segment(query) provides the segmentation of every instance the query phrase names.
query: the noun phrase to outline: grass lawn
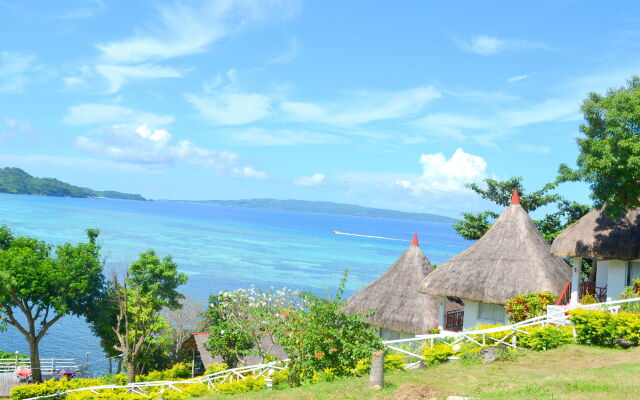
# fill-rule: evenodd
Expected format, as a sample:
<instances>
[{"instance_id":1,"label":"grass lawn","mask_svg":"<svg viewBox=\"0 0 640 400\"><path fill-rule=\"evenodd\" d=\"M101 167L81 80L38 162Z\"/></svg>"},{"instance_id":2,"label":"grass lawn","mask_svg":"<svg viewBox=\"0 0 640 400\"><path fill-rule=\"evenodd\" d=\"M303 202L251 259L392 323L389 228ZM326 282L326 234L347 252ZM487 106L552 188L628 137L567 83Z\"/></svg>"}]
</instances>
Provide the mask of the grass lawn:
<instances>
[{"instance_id":1,"label":"grass lawn","mask_svg":"<svg viewBox=\"0 0 640 400\"><path fill-rule=\"evenodd\" d=\"M552 351L544 352L531 352L512 361L499 361L487 364L456 362L420 370L386 374L386 388L381 391L367 389L368 378L347 378L328 383L322 383L301 388L257 392L249 394L223 395L209 394L198 399L203 400L241 400L262 399L287 400L310 399L386 399L403 400L426 399L446 399L448 395L467 396L483 399L536 399L607 400L640 399L640 347L629 351L570 345Z\"/></svg>"}]
</instances>

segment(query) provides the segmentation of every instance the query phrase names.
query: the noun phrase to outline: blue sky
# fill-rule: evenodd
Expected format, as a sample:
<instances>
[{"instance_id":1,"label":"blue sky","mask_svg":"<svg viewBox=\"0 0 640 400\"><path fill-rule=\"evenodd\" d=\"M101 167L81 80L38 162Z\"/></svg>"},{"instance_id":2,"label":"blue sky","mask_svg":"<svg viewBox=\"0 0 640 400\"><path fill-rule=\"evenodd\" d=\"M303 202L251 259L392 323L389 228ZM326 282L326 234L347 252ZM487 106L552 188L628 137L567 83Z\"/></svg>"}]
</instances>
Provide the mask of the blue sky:
<instances>
[{"instance_id":1,"label":"blue sky","mask_svg":"<svg viewBox=\"0 0 640 400\"><path fill-rule=\"evenodd\" d=\"M190 199L288 198L345 202L370 206L453 215L487 207L463 186L490 177L523 176L527 187L536 188L553 179L560 162L575 164L581 102L589 92L620 86L640 69L640 3L633 1L602 2L590 1L508 2L226 0L193 2L78 0L61 2L0 0L0 165L21 167L37 176L51 176L83 186L140 193L149 198ZM561 190L568 198L588 202L588 187L572 183Z\"/></svg>"}]
</instances>

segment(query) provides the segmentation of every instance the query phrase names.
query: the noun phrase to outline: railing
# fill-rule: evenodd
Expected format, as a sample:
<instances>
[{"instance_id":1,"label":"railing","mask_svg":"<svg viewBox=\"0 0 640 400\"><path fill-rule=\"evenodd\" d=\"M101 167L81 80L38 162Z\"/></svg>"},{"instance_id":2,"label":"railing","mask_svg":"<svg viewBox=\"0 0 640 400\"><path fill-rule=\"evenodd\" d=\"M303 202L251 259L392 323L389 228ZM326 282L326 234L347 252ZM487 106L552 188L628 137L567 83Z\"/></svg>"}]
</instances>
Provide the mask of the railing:
<instances>
[{"instance_id":1,"label":"railing","mask_svg":"<svg viewBox=\"0 0 640 400\"><path fill-rule=\"evenodd\" d=\"M70 370L79 371L85 369L85 365L78 364L75 359L65 358L42 358L40 361L40 368L43 374L49 374L56 373L61 370ZM0 359L0 373L10 373L14 372L18 369L31 369L31 364L30 359L26 358L17 358L5 359Z\"/></svg>"},{"instance_id":2,"label":"railing","mask_svg":"<svg viewBox=\"0 0 640 400\"><path fill-rule=\"evenodd\" d=\"M445 343L451 346L458 344L473 343L479 346L489 346L504 345L513 348L517 348L517 333L530 334L522 328L541 325L543 327L550 324L563 326L571 324L568 318L568 310L579 308L586 309L605 309L616 313L622 304L640 301L640 297L636 298L586 305L579 304L567 306L549 306L547 314L517 323L482 330L466 331L461 332L443 331L437 334L419 335L412 338L384 341L383 343L387 349L401 353L418 359L418 361L407 364L408 369L422 362L425 358L421 355L416 353L418 349L424 346L434 347L437 342Z\"/></svg>"},{"instance_id":3,"label":"railing","mask_svg":"<svg viewBox=\"0 0 640 400\"><path fill-rule=\"evenodd\" d=\"M452 331L461 331L463 327L464 314L464 310L457 310L453 311L446 311L444 321L444 326L445 330Z\"/></svg>"},{"instance_id":4,"label":"railing","mask_svg":"<svg viewBox=\"0 0 640 400\"><path fill-rule=\"evenodd\" d=\"M106 385L74 389L50 395L34 397L24 400L33 400L51 398L56 398L74 392L88 391L96 394L101 391L125 390L132 393L148 396L147 390L154 388L161 388L161 390L173 390L183 392L176 385L185 385L199 383L207 384L208 390L216 390L217 385L245 379L249 376L258 377L268 376L265 380L268 388L272 382L271 376L278 370L286 369L289 359L267 363L230 369L200 377L179 381L164 381L142 382L131 383L126 385Z\"/></svg>"},{"instance_id":5,"label":"railing","mask_svg":"<svg viewBox=\"0 0 640 400\"><path fill-rule=\"evenodd\" d=\"M606 302L607 296L607 287L599 287L594 284L596 283L588 282L580 282L579 287L579 299L580 299L587 295L593 295L595 299L601 302ZM570 298L572 285L571 282L567 282L564 287L562 292L555 305L565 305L570 303Z\"/></svg>"}]
</instances>

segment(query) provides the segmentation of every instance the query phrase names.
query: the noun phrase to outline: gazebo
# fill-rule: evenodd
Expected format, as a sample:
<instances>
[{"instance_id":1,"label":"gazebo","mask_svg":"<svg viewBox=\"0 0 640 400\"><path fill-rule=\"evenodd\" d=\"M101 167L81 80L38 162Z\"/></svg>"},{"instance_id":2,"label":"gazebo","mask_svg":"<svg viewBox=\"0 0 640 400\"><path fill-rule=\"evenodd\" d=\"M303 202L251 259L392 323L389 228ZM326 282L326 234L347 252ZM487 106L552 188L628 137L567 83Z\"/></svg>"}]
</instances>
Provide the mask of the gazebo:
<instances>
[{"instance_id":1,"label":"gazebo","mask_svg":"<svg viewBox=\"0 0 640 400\"><path fill-rule=\"evenodd\" d=\"M438 321L438 307L439 301L437 297L419 292L420 283L424 277L431 273L434 269L430 262L420 249L417 234L414 235L413 241L409 247L391 266L386 272L347 300L346 311L353 313L363 313L374 312L364 320L380 328L379 334L384 339L393 340L426 333L430 330L437 327Z\"/></svg>"},{"instance_id":2,"label":"gazebo","mask_svg":"<svg viewBox=\"0 0 640 400\"><path fill-rule=\"evenodd\" d=\"M493 324L507 322L505 305L509 299L519 295L546 291L559 295L571 276L570 267L560 258L551 254L548 245L527 213L520 204L518 193L514 191L511 203L485 234L471 246L441 265L424 279L421 288L423 293L441 296L439 316L440 323L444 322L444 302L446 297L456 297L464 300L464 314L463 329L469 329L480 323Z\"/></svg>"},{"instance_id":3,"label":"gazebo","mask_svg":"<svg viewBox=\"0 0 640 400\"><path fill-rule=\"evenodd\" d=\"M580 269L582 258L596 260L596 269L595 295L602 300L613 300L618 298L627 286L632 285L634 279L640 278L640 209L633 209L626 212L619 220L615 221L605 215L604 210L593 209L579 220L567 228L556 237L551 248L552 253L561 257L572 258L574 265L572 278L571 303L577 304Z\"/></svg>"}]
</instances>

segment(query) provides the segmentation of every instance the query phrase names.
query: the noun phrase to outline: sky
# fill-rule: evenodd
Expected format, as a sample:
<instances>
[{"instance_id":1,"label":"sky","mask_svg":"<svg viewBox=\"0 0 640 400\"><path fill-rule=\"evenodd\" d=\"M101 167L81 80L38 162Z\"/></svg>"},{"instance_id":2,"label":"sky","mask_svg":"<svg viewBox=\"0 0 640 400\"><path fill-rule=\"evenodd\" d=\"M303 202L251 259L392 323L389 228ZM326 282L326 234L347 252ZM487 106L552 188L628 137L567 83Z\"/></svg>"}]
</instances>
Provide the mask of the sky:
<instances>
[{"instance_id":1,"label":"sky","mask_svg":"<svg viewBox=\"0 0 640 400\"><path fill-rule=\"evenodd\" d=\"M640 1L558 1L536 2L474 1L313 1L293 0L147 1L65 0L0 1L0 166L17 166L36 176L54 177L80 186L137 193L152 199L226 199L267 198L323 200L410 211L431 212L452 216L488 207L464 185L490 178L524 177L525 187L535 190L554 179L560 162L575 166L581 114L580 105L590 91L603 93L640 73ZM590 203L588 187L582 183L561 186L560 193L573 200Z\"/></svg>"}]
</instances>

